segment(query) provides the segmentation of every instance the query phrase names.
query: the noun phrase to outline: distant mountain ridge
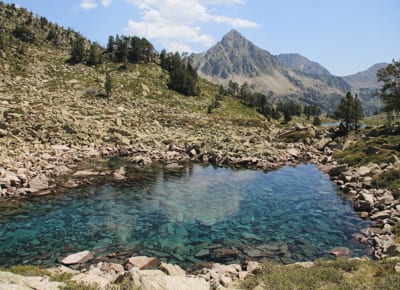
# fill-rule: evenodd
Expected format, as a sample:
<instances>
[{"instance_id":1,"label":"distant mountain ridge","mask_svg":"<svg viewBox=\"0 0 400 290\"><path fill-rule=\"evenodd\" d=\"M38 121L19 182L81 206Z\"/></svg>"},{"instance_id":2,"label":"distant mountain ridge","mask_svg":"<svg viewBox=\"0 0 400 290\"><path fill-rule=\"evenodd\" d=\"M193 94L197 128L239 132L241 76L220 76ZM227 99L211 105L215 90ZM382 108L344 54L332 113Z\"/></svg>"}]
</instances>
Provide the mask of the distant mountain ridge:
<instances>
[{"instance_id":1,"label":"distant mountain ridge","mask_svg":"<svg viewBox=\"0 0 400 290\"><path fill-rule=\"evenodd\" d=\"M378 82L370 76L377 71L378 66L363 74L344 78L332 75L328 70L318 63L310 60L303 56L296 53L273 55L267 51L256 46L236 30L232 30L223 36L222 40L205 52L192 55L193 64L200 76L219 84L227 85L230 80L234 81L240 84L247 82L251 88L275 99L283 98L296 100L306 103L320 105L325 111L330 111L337 103L339 99L349 91L356 93L362 88L364 93L360 95L367 113L371 113L379 107L379 100L370 95L370 90L365 90L364 83L369 88L378 88Z\"/></svg>"},{"instance_id":2,"label":"distant mountain ridge","mask_svg":"<svg viewBox=\"0 0 400 290\"><path fill-rule=\"evenodd\" d=\"M300 71L308 74L323 75L331 75L331 74L328 70L318 63L313 61L311 61L305 57L299 54L295 53L288 53L286 54L280 54L276 56L278 60L286 66L291 68L297 71Z\"/></svg>"},{"instance_id":3,"label":"distant mountain ridge","mask_svg":"<svg viewBox=\"0 0 400 290\"><path fill-rule=\"evenodd\" d=\"M343 79L344 79L353 87L357 89L366 89L364 88L372 89L376 89L380 88L380 85L377 78L377 73L379 69L386 67L389 63L378 63L365 70L352 75L344 76Z\"/></svg>"}]
</instances>

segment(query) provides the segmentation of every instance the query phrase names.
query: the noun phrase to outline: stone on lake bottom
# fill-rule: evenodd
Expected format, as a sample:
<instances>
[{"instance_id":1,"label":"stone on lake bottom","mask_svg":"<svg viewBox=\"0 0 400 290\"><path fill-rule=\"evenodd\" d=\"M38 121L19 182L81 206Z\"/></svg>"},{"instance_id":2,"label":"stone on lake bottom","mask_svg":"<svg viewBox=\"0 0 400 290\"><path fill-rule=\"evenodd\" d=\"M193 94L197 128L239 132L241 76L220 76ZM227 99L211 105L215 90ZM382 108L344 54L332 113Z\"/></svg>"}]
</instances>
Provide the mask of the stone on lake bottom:
<instances>
[{"instance_id":1,"label":"stone on lake bottom","mask_svg":"<svg viewBox=\"0 0 400 290\"><path fill-rule=\"evenodd\" d=\"M338 247L331 249L329 252L329 254L334 255L332 256L337 257L350 256L351 252L350 249L349 249L345 247Z\"/></svg>"}]
</instances>

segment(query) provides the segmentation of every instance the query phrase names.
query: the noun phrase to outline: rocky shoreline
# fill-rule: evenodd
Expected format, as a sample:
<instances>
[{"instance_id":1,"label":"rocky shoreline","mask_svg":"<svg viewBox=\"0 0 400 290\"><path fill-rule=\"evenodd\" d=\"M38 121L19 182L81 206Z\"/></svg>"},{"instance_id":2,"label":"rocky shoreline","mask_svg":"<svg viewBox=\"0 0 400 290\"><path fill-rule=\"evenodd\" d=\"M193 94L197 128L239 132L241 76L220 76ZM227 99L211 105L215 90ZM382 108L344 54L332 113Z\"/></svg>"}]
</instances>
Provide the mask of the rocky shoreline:
<instances>
[{"instance_id":1,"label":"rocky shoreline","mask_svg":"<svg viewBox=\"0 0 400 290\"><path fill-rule=\"evenodd\" d=\"M271 128L267 137L270 145L267 154L252 154L251 149L247 151L230 152L226 148L235 145L228 142L218 149L207 150L204 146L168 140L159 141L164 149L148 149L141 144L138 146L126 145L82 147L54 144L40 150L41 153L25 154L21 150L20 161L9 160L2 163L0 169L0 195L4 198L20 198L26 196L38 196L50 194L64 188L73 188L90 184L98 177L107 177L117 182L122 182L126 179L124 166L114 170L96 168L96 165L82 165L87 159L121 157L131 164L146 166L156 163L164 164L168 170L182 170L182 164L189 162L201 162L221 166L255 169L269 171L286 165L293 166L303 162L315 164L333 180L351 199L355 209L361 217L372 221L372 226L355 237L358 241L371 247L375 258L379 259L400 254L400 246L394 241L393 226L400 221L400 204L389 190L378 189L371 186L372 175L378 170L385 170L389 165L380 166L375 164L358 168L352 168L346 165L340 165L332 158L332 153L347 146L347 142L342 139L331 140L329 132L309 126L295 125L288 130ZM230 274L216 275L212 266L195 277L209 278L207 285L212 285L215 289L221 285L226 287L232 282L243 278L248 274L241 268L247 269L247 265L222 266ZM305 132L311 137L302 142L288 143L281 142L278 137L289 133L287 132ZM108 265L106 261L87 267L81 274L89 276ZM146 281L148 273L129 273L139 281ZM332 256L348 255L346 250L332 251ZM250 145L255 143L254 135L248 139ZM393 165L398 166L398 160L394 160Z\"/></svg>"}]
</instances>

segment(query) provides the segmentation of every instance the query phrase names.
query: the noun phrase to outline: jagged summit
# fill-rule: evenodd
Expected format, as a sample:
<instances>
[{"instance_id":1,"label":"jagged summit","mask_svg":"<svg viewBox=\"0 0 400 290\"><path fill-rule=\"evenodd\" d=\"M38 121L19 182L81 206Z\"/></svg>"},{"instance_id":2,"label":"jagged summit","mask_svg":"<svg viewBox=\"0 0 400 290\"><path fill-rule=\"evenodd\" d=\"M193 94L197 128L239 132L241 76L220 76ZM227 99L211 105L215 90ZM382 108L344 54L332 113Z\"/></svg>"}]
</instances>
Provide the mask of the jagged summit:
<instances>
[{"instance_id":1,"label":"jagged summit","mask_svg":"<svg viewBox=\"0 0 400 290\"><path fill-rule=\"evenodd\" d=\"M245 44L250 43L250 41L244 37L241 33L234 29L232 29L232 30L225 34L221 40L221 43L225 45L238 44Z\"/></svg>"}]
</instances>

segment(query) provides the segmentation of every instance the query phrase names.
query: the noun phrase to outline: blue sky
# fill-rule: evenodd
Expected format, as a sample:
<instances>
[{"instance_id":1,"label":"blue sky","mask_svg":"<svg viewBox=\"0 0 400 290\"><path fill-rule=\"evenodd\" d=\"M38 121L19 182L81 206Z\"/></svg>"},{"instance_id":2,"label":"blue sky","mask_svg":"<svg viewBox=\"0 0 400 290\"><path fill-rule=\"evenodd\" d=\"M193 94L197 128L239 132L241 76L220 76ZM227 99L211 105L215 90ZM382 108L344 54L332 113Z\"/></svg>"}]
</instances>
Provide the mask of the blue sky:
<instances>
[{"instance_id":1,"label":"blue sky","mask_svg":"<svg viewBox=\"0 0 400 290\"><path fill-rule=\"evenodd\" d=\"M153 43L158 51L165 47L168 51L202 52L206 50L220 40L224 34L234 28L258 46L274 54L285 53L299 53L308 58L321 64L336 75L347 75L364 70L377 62L389 62L400 57L400 0L212 0L34 0L7 0L6 3L14 3L65 27L70 27L92 40L105 45L109 35L121 34L145 37Z\"/></svg>"}]
</instances>

